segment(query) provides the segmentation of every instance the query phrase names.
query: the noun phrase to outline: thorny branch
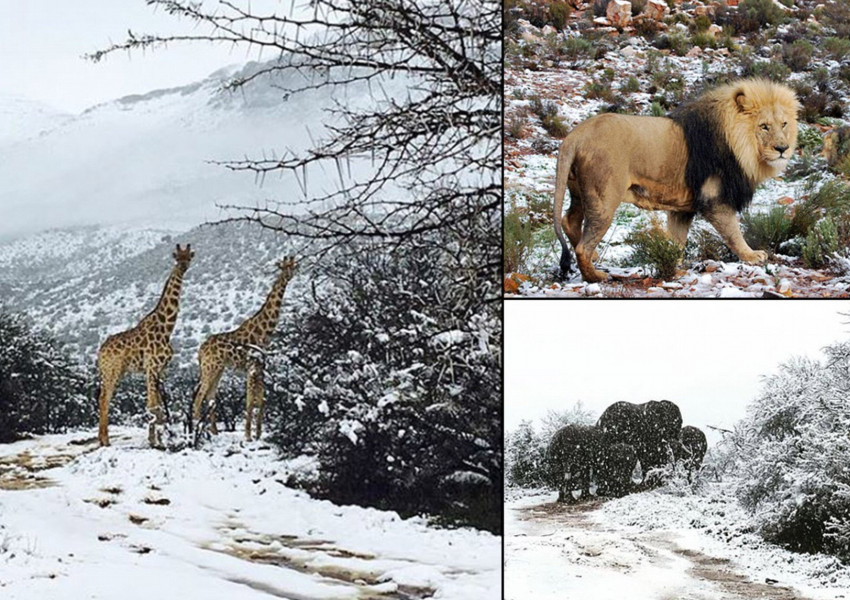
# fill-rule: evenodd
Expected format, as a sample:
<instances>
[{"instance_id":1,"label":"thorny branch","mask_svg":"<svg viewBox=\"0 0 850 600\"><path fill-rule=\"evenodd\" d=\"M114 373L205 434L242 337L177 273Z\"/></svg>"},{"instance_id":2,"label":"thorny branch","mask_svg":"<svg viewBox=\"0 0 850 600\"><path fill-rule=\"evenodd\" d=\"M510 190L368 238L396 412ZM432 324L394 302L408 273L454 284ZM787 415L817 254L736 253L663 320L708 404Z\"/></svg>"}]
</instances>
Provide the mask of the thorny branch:
<instances>
[{"instance_id":1,"label":"thorny branch","mask_svg":"<svg viewBox=\"0 0 850 600\"><path fill-rule=\"evenodd\" d=\"M282 97L317 89L337 90L354 84L368 86L373 104L363 110L338 100L328 111L327 136L303 154L285 150L281 156L244 159L223 163L229 170L254 172L260 180L273 171L294 173L303 199L251 207L236 202L226 208L243 212L231 220L249 220L306 240L325 240L334 244L357 238L382 239L391 244L436 230L469 231L469 235L483 235L475 241L498 253L498 220L502 195L501 172L501 3L491 0L318 0L263 15L230 1L146 0L147 4L195 24L197 33L162 36L129 32L128 39L87 56L96 62L115 52L154 49L181 42L213 42L231 44L274 54L275 58L231 80L226 87L234 91L266 77L276 83L290 73ZM334 190L315 193L307 183L313 167L337 174L339 182ZM366 180L349 176L352 163L368 164L370 175ZM498 271L499 260L486 258L487 267Z\"/></svg>"}]
</instances>

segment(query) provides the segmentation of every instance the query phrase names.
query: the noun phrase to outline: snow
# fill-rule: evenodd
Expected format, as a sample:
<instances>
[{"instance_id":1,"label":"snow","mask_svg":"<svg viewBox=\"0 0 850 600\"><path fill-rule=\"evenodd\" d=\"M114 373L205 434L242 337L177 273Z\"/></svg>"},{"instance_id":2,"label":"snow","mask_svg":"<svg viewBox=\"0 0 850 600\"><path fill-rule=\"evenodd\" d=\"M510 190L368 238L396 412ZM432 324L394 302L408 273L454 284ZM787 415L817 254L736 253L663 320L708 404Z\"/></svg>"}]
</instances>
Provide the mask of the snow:
<instances>
[{"instance_id":1,"label":"snow","mask_svg":"<svg viewBox=\"0 0 850 600\"><path fill-rule=\"evenodd\" d=\"M840 598L850 595L850 570L827 556L795 554L765 542L745 529L746 516L723 482L706 483L703 493L680 496L657 490L608 501L593 500L571 507L556 503L557 492L509 488L506 495L505 600L573 598L659 600L668 598L710 600L733 598L808 598L815 600Z\"/></svg>"},{"instance_id":2,"label":"snow","mask_svg":"<svg viewBox=\"0 0 850 600\"><path fill-rule=\"evenodd\" d=\"M283 464L270 446L259 442L243 443L236 436L220 435L207 450L166 453L146 448L143 430L113 427L114 446L97 450L94 439L81 434L45 436L0 447L0 486L8 489L11 475L2 468L27 456L68 464L37 472L43 486L0 492L0 591L3 598L21 600L62 597L97 598L203 597L211 600L267 597L340 599L376 597L399 598L494 598L500 596L500 537L468 529L449 530L433 528L422 518L402 519L395 513L316 500L284 485L290 473L311 468L309 459Z\"/></svg>"}]
</instances>

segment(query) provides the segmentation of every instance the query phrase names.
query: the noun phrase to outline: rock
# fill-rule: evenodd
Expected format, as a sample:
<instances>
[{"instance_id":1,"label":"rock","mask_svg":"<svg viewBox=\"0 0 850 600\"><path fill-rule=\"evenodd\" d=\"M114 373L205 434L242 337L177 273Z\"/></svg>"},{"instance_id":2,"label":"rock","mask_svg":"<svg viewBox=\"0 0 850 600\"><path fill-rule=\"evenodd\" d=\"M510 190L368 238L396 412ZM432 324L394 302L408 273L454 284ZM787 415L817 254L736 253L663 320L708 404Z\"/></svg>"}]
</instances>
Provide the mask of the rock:
<instances>
[{"instance_id":1,"label":"rock","mask_svg":"<svg viewBox=\"0 0 850 600\"><path fill-rule=\"evenodd\" d=\"M540 29L532 25L529 21L522 19L517 19L517 28L520 35L520 39L528 43L540 43L542 40L540 36Z\"/></svg>"},{"instance_id":2,"label":"rock","mask_svg":"<svg viewBox=\"0 0 850 600\"><path fill-rule=\"evenodd\" d=\"M662 288L670 290L676 290L684 288L682 287L684 286L680 283L676 282L663 282L662 284Z\"/></svg>"},{"instance_id":3,"label":"rock","mask_svg":"<svg viewBox=\"0 0 850 600\"><path fill-rule=\"evenodd\" d=\"M789 196L785 196L777 200L777 203L781 205L785 205L786 206L792 204L795 200Z\"/></svg>"},{"instance_id":4,"label":"rock","mask_svg":"<svg viewBox=\"0 0 850 600\"><path fill-rule=\"evenodd\" d=\"M715 51L716 54L722 56L726 57L730 56L730 52L727 48L723 47L725 48L720 48Z\"/></svg>"},{"instance_id":5,"label":"rock","mask_svg":"<svg viewBox=\"0 0 850 600\"><path fill-rule=\"evenodd\" d=\"M703 52L701 48L699 46L695 46L689 50L686 55L686 57L696 57L701 56Z\"/></svg>"},{"instance_id":6,"label":"rock","mask_svg":"<svg viewBox=\"0 0 850 600\"><path fill-rule=\"evenodd\" d=\"M791 297L791 282L787 279L784 278L779 281L777 288L777 292L782 295L787 297Z\"/></svg>"},{"instance_id":7,"label":"rock","mask_svg":"<svg viewBox=\"0 0 850 600\"><path fill-rule=\"evenodd\" d=\"M726 0L727 6L732 7L737 7L739 4L739 0Z\"/></svg>"},{"instance_id":8,"label":"rock","mask_svg":"<svg viewBox=\"0 0 850 600\"><path fill-rule=\"evenodd\" d=\"M627 45L619 51L621 55L627 58L632 58L637 54L637 50L633 46Z\"/></svg>"},{"instance_id":9,"label":"rock","mask_svg":"<svg viewBox=\"0 0 850 600\"><path fill-rule=\"evenodd\" d=\"M584 294L588 296L596 295L600 294L602 290L600 284L596 283L592 283L585 286L583 290Z\"/></svg>"},{"instance_id":10,"label":"rock","mask_svg":"<svg viewBox=\"0 0 850 600\"><path fill-rule=\"evenodd\" d=\"M707 33L711 35L716 38L722 34L722 27L716 24L712 23L707 30Z\"/></svg>"},{"instance_id":11,"label":"rock","mask_svg":"<svg viewBox=\"0 0 850 600\"><path fill-rule=\"evenodd\" d=\"M606 16L609 22L615 27L622 28L628 25L631 21L631 2L624 0L610 0L607 6L606 12Z\"/></svg>"},{"instance_id":12,"label":"rock","mask_svg":"<svg viewBox=\"0 0 850 600\"><path fill-rule=\"evenodd\" d=\"M709 13L709 9L705 5L701 3L694 3L694 15L697 16L707 15Z\"/></svg>"},{"instance_id":13,"label":"rock","mask_svg":"<svg viewBox=\"0 0 850 600\"><path fill-rule=\"evenodd\" d=\"M521 284L529 280L529 277L525 275L517 273L509 273L504 279L503 289L505 293L513 294L517 293Z\"/></svg>"},{"instance_id":14,"label":"rock","mask_svg":"<svg viewBox=\"0 0 850 600\"><path fill-rule=\"evenodd\" d=\"M667 4L664 0L648 0L648 1L644 10L644 14L656 21L661 21L669 12L669 8Z\"/></svg>"},{"instance_id":15,"label":"rock","mask_svg":"<svg viewBox=\"0 0 850 600\"><path fill-rule=\"evenodd\" d=\"M593 23L596 25L601 26L606 26L604 27L610 26L611 23L604 17L597 17L593 19Z\"/></svg>"},{"instance_id":16,"label":"rock","mask_svg":"<svg viewBox=\"0 0 850 600\"><path fill-rule=\"evenodd\" d=\"M557 31L553 26L546 24L541 30L541 34L545 37L551 35L557 35Z\"/></svg>"}]
</instances>

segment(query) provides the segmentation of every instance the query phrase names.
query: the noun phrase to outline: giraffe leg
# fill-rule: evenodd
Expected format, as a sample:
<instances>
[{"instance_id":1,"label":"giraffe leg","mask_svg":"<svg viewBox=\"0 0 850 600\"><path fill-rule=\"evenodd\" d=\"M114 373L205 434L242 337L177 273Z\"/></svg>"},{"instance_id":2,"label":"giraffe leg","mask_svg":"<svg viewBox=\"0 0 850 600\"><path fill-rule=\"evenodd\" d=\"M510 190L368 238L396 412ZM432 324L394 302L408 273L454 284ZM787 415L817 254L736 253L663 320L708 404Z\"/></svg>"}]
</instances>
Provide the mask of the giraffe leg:
<instances>
[{"instance_id":1,"label":"giraffe leg","mask_svg":"<svg viewBox=\"0 0 850 600\"><path fill-rule=\"evenodd\" d=\"M265 398L262 371L258 371L255 376L254 387L254 399L256 410L256 440L260 440L262 432L262 425L264 417L264 412Z\"/></svg>"},{"instance_id":2,"label":"giraffe leg","mask_svg":"<svg viewBox=\"0 0 850 600\"><path fill-rule=\"evenodd\" d=\"M200 423L202 416L202 408L205 401L211 401L210 412L210 424L212 433L217 433L215 417L215 412L214 399L217 386L224 368L211 366L202 359L200 373L200 380L194 400L193 405L193 416L195 423L195 428L200 427Z\"/></svg>"},{"instance_id":3,"label":"giraffe leg","mask_svg":"<svg viewBox=\"0 0 850 600\"><path fill-rule=\"evenodd\" d=\"M161 399L159 396L159 371L152 368L146 371L147 397L148 438L151 447L159 447L161 443L157 424L163 422Z\"/></svg>"},{"instance_id":4,"label":"giraffe leg","mask_svg":"<svg viewBox=\"0 0 850 600\"><path fill-rule=\"evenodd\" d=\"M102 369L100 374L101 382L99 394L99 431L98 436L100 446L109 446L108 429L108 411L110 402L114 394L117 385L122 373L111 370Z\"/></svg>"},{"instance_id":5,"label":"giraffe leg","mask_svg":"<svg viewBox=\"0 0 850 600\"><path fill-rule=\"evenodd\" d=\"M253 382L254 376L252 372L249 372L246 384L246 406L245 429L245 437L246 441L251 441L252 437L252 420L254 408L255 393Z\"/></svg>"}]
</instances>

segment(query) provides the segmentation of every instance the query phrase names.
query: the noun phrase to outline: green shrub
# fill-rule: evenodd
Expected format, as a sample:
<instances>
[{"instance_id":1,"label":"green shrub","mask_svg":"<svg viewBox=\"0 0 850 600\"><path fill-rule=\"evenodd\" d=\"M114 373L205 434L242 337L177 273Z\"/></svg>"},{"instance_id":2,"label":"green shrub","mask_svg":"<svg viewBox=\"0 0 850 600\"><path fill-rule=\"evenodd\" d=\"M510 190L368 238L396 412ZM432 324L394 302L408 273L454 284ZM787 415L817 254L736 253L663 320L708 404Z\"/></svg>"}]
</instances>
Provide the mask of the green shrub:
<instances>
[{"instance_id":1,"label":"green shrub","mask_svg":"<svg viewBox=\"0 0 850 600\"><path fill-rule=\"evenodd\" d=\"M850 185L839 180L833 180L826 183L816 192L812 193L803 201L796 206L794 216L792 220L792 230L794 234L807 238L809 233L821 219L828 218L836 228L839 246L844 247L850 247Z\"/></svg>"},{"instance_id":2,"label":"green shrub","mask_svg":"<svg viewBox=\"0 0 850 600\"><path fill-rule=\"evenodd\" d=\"M542 125L547 132L554 137L559 138L565 137L570 130L558 113L558 106L554 101L548 100L544 100L538 95L534 95L530 101L530 110L539 117Z\"/></svg>"},{"instance_id":3,"label":"green shrub","mask_svg":"<svg viewBox=\"0 0 850 600\"><path fill-rule=\"evenodd\" d=\"M632 75L621 85L620 90L625 93L635 93L640 91L640 82L636 77Z\"/></svg>"},{"instance_id":4,"label":"green shrub","mask_svg":"<svg viewBox=\"0 0 850 600\"><path fill-rule=\"evenodd\" d=\"M816 222L814 226L808 232L805 243L802 249L802 256L806 265L813 268L817 268L825 266L833 254L838 251L839 247L837 227L831 218L827 217Z\"/></svg>"},{"instance_id":5,"label":"green shrub","mask_svg":"<svg viewBox=\"0 0 850 600\"><path fill-rule=\"evenodd\" d=\"M778 61L755 61L750 58L742 58L741 62L742 68L742 77L763 77L775 82L785 82L791 73L790 69L785 63Z\"/></svg>"},{"instance_id":6,"label":"green shrub","mask_svg":"<svg viewBox=\"0 0 850 600\"><path fill-rule=\"evenodd\" d=\"M693 25L695 33L703 32L707 31L711 24L711 19L706 15L698 15L694 20Z\"/></svg>"},{"instance_id":7,"label":"green shrub","mask_svg":"<svg viewBox=\"0 0 850 600\"><path fill-rule=\"evenodd\" d=\"M550 3L548 9L551 23L557 30L563 30L571 13L571 7L566 1L555 1Z\"/></svg>"},{"instance_id":8,"label":"green shrub","mask_svg":"<svg viewBox=\"0 0 850 600\"><path fill-rule=\"evenodd\" d=\"M801 151L805 152L807 151L815 154L821 151L823 147L823 137L818 128L804 124L800 124L798 131L797 146Z\"/></svg>"},{"instance_id":9,"label":"green shrub","mask_svg":"<svg viewBox=\"0 0 850 600\"><path fill-rule=\"evenodd\" d=\"M599 99L608 102L612 102L615 97L614 91L609 83L594 80L586 83L583 89L584 96L588 99Z\"/></svg>"},{"instance_id":10,"label":"green shrub","mask_svg":"<svg viewBox=\"0 0 850 600\"><path fill-rule=\"evenodd\" d=\"M592 59L595 55L595 49L591 40L586 39L583 37L571 37L564 40L559 46L557 50L558 54L570 61L574 62L583 59Z\"/></svg>"},{"instance_id":11,"label":"green shrub","mask_svg":"<svg viewBox=\"0 0 850 600\"><path fill-rule=\"evenodd\" d=\"M850 53L850 39L835 37L828 37L823 40L823 47L828 56L838 61L842 59Z\"/></svg>"},{"instance_id":12,"label":"green shrub","mask_svg":"<svg viewBox=\"0 0 850 600\"><path fill-rule=\"evenodd\" d=\"M518 115L512 115L508 120L505 129L505 134L507 138L518 140L524 138L526 134L525 127L525 119Z\"/></svg>"},{"instance_id":13,"label":"green shrub","mask_svg":"<svg viewBox=\"0 0 850 600\"><path fill-rule=\"evenodd\" d=\"M768 250L774 253L778 251L780 245L794 236L792 222L783 206L778 206L765 213L757 213L747 212L742 215L741 222L745 239L750 246L756 249Z\"/></svg>"},{"instance_id":14,"label":"green shrub","mask_svg":"<svg viewBox=\"0 0 850 600\"><path fill-rule=\"evenodd\" d=\"M530 224L522 220L518 212L511 209L504 217L504 231L503 244L504 256L503 261L504 273L518 272L529 255L532 244L532 232Z\"/></svg>"},{"instance_id":15,"label":"green shrub","mask_svg":"<svg viewBox=\"0 0 850 600\"><path fill-rule=\"evenodd\" d=\"M666 111L662 105L658 101L653 101L650 106L650 115L653 116L660 117L665 115Z\"/></svg>"},{"instance_id":16,"label":"green shrub","mask_svg":"<svg viewBox=\"0 0 850 600\"><path fill-rule=\"evenodd\" d=\"M666 35L666 44L677 56L684 56L692 48L693 44L686 34L679 32L674 32Z\"/></svg>"},{"instance_id":17,"label":"green shrub","mask_svg":"<svg viewBox=\"0 0 850 600\"><path fill-rule=\"evenodd\" d=\"M782 51L784 61L792 70L796 72L805 70L809 67L814 50L812 44L808 41L804 39L800 39L790 44L784 44Z\"/></svg>"},{"instance_id":18,"label":"green shrub","mask_svg":"<svg viewBox=\"0 0 850 600\"><path fill-rule=\"evenodd\" d=\"M784 16L783 11L773 3L773 0L742 0L739 5L738 12L743 14L748 18L757 21L761 27L768 25L777 25L783 20Z\"/></svg>"},{"instance_id":19,"label":"green shrub","mask_svg":"<svg viewBox=\"0 0 850 600\"><path fill-rule=\"evenodd\" d=\"M713 34L705 32L701 32L694 35L691 40L694 46L697 46L701 48L713 48L717 47L717 40Z\"/></svg>"},{"instance_id":20,"label":"green shrub","mask_svg":"<svg viewBox=\"0 0 850 600\"><path fill-rule=\"evenodd\" d=\"M631 255L626 259L627 264L636 265L648 265L655 277L666 280L672 279L675 275L677 266L684 254L684 248L669 237L656 220L648 225L637 229L628 235L625 242L633 247Z\"/></svg>"}]
</instances>

